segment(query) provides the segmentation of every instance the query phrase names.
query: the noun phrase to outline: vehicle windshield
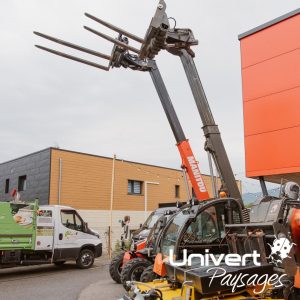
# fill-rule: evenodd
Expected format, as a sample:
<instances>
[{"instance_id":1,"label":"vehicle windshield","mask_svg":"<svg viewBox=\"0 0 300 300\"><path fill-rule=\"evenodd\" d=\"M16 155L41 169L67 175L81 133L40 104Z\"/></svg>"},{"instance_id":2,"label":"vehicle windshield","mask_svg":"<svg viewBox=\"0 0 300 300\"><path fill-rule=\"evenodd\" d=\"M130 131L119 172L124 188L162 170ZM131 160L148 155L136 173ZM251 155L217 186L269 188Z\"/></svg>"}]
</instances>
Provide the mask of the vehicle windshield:
<instances>
[{"instance_id":1,"label":"vehicle windshield","mask_svg":"<svg viewBox=\"0 0 300 300\"><path fill-rule=\"evenodd\" d=\"M193 245L199 244L210 243L215 240L219 238L224 238L225 236L224 226L225 222L225 209L224 205L217 205L209 207L205 210L198 214L195 220L191 222L184 234L181 241L181 246L191 244L195 244Z\"/></svg>"},{"instance_id":2,"label":"vehicle windshield","mask_svg":"<svg viewBox=\"0 0 300 300\"><path fill-rule=\"evenodd\" d=\"M189 217L189 208L186 208L177 214L169 225L163 237L162 242L161 248L163 256L164 255L169 256L169 252L171 248L174 250L180 231L181 227L185 225L186 221Z\"/></svg>"},{"instance_id":3,"label":"vehicle windshield","mask_svg":"<svg viewBox=\"0 0 300 300\"><path fill-rule=\"evenodd\" d=\"M153 226L147 238L146 244L146 248L155 248L157 240L158 231L160 230L160 219L165 218L167 218L167 216L159 216L158 220L157 221Z\"/></svg>"},{"instance_id":4,"label":"vehicle windshield","mask_svg":"<svg viewBox=\"0 0 300 300\"><path fill-rule=\"evenodd\" d=\"M154 214L154 213L150 215L144 224L143 227L146 228L150 229L153 228L154 225L157 221L161 215L157 214Z\"/></svg>"}]
</instances>

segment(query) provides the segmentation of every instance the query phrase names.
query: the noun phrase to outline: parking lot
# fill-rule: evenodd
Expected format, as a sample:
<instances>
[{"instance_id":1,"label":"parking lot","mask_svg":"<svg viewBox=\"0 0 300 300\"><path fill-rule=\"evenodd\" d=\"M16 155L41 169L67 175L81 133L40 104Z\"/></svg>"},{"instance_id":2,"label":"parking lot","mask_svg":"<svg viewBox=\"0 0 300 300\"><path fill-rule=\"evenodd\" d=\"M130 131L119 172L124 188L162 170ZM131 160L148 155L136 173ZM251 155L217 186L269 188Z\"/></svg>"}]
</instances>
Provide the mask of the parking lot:
<instances>
[{"instance_id":1,"label":"parking lot","mask_svg":"<svg viewBox=\"0 0 300 300\"><path fill-rule=\"evenodd\" d=\"M109 260L106 256L96 260L94 265L91 269L85 270L77 269L74 263L69 263L60 268L53 265L48 265L24 267L5 269L0 269L0 282L1 300L14 300L18 299L27 300L50 300L54 299L67 300L73 300L78 299L82 300L93 299L117 299L121 297L124 291L121 285L114 283L109 276L108 269Z\"/></svg>"}]
</instances>

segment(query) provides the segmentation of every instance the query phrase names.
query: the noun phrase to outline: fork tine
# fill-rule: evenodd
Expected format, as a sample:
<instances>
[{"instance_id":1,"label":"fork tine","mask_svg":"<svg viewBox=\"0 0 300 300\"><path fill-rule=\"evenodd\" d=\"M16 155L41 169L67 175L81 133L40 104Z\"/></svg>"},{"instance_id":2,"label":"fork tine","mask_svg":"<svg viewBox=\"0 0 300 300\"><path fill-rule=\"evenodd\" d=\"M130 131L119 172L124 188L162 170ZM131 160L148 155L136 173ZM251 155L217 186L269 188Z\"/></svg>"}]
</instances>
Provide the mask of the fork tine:
<instances>
[{"instance_id":1,"label":"fork tine","mask_svg":"<svg viewBox=\"0 0 300 300\"><path fill-rule=\"evenodd\" d=\"M85 17L86 16L91 19L107 27L108 28L113 30L128 37L129 38L134 40L138 42L143 44L145 42L144 39L141 38L135 35L130 33L131 32L126 31L121 28L118 27L103 20L92 15L88 13L85 13Z\"/></svg>"},{"instance_id":2,"label":"fork tine","mask_svg":"<svg viewBox=\"0 0 300 300\"><path fill-rule=\"evenodd\" d=\"M45 47L38 45L36 45L34 46L40 49L51 53L68 59L82 63L100 69L107 71L109 71L109 67L104 66L90 61L79 58L68 54Z\"/></svg>"},{"instance_id":3,"label":"fork tine","mask_svg":"<svg viewBox=\"0 0 300 300\"><path fill-rule=\"evenodd\" d=\"M53 37L50 36L39 32L34 31L34 35L35 34L43 38L50 40L54 42L71 48L87 53L104 59L111 60L111 56L95 51L69 42Z\"/></svg>"},{"instance_id":4,"label":"fork tine","mask_svg":"<svg viewBox=\"0 0 300 300\"><path fill-rule=\"evenodd\" d=\"M93 29L86 26L84 26L84 30L85 29L107 40L113 43L119 45L117 46L123 47L129 50L138 54L140 53L140 50L134 47L130 46L129 45L107 35L97 31Z\"/></svg>"}]
</instances>

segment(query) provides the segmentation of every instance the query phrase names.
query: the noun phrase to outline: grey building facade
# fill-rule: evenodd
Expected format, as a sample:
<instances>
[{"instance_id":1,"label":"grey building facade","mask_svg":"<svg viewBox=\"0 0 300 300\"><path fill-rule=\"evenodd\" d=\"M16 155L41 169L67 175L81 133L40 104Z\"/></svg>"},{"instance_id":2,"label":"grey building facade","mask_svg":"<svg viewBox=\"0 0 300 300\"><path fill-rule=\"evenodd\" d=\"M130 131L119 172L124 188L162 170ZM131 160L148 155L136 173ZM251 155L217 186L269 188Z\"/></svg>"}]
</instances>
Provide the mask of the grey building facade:
<instances>
[{"instance_id":1,"label":"grey building facade","mask_svg":"<svg viewBox=\"0 0 300 300\"><path fill-rule=\"evenodd\" d=\"M10 161L0 164L0 201L7 201L12 199L11 193L14 188L16 188L20 194L21 199L39 199L39 204L48 204L49 200L50 170L51 162L51 148L48 148Z\"/></svg>"}]
</instances>

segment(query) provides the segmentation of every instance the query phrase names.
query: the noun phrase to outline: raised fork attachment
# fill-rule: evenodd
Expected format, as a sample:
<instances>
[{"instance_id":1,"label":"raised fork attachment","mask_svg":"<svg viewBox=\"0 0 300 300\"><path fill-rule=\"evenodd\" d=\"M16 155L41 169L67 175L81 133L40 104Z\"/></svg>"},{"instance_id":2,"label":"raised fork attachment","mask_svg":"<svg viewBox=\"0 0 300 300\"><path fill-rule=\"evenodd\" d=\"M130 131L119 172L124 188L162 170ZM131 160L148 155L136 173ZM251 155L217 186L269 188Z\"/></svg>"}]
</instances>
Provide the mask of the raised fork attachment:
<instances>
[{"instance_id":1,"label":"raised fork attachment","mask_svg":"<svg viewBox=\"0 0 300 300\"><path fill-rule=\"evenodd\" d=\"M160 50L165 49L171 53L179 55L178 50L185 48L193 57L193 53L190 47L198 44L193 35L191 29L170 29L169 21L166 12L166 4L164 0L159 0L158 6L149 26L144 39L123 29L103 20L88 13L85 13L85 16L106 27L118 33L118 37L114 38L97 30L84 25L84 29L114 44L111 55L107 55L51 36L35 31L34 34L67 47L99 57L108 60L110 65L106 66L52 49L43 46L37 45L38 48L59 56L107 71L112 67L127 67L144 71L148 60L152 60L158 54ZM129 39L133 40L141 44L140 49L134 47L129 45Z\"/></svg>"},{"instance_id":2,"label":"raised fork attachment","mask_svg":"<svg viewBox=\"0 0 300 300\"><path fill-rule=\"evenodd\" d=\"M130 46L128 38L132 38L134 40L142 43L144 40L120 28L106 22L91 15L86 13L85 15L90 18L107 27L119 33L118 37L116 38L111 37L105 34L86 26L83 28L100 37L105 39L114 44L111 55L107 55L97 51L80 46L76 44L72 43L38 32L34 31L34 33L40 37L47 39L61 45L81 51L104 59L109 60L109 64L110 65L106 66L87 60L68 54L42 46L36 44L36 47L40 49L65 58L95 67L102 70L108 71L112 67L120 67L122 66L126 68L128 67L136 70L139 69L143 71L147 70L147 62L141 62L138 57L140 50L134 47ZM130 55L129 51L135 53Z\"/></svg>"}]
</instances>

